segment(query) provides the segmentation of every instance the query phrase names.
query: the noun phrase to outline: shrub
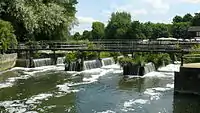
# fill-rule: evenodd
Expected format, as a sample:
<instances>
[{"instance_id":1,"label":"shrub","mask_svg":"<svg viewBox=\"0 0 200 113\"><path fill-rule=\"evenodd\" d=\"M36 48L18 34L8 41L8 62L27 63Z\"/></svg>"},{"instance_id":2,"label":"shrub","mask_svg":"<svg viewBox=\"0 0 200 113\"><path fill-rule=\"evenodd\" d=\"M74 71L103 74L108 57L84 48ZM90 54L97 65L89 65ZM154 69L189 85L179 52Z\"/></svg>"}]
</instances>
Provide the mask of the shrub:
<instances>
[{"instance_id":1,"label":"shrub","mask_svg":"<svg viewBox=\"0 0 200 113\"><path fill-rule=\"evenodd\" d=\"M1 44L0 49L3 49L5 51L8 49L12 48L16 48L17 46L17 40L15 35L14 34L14 30L12 25L10 25L12 24L6 21L0 20L0 42Z\"/></svg>"}]
</instances>

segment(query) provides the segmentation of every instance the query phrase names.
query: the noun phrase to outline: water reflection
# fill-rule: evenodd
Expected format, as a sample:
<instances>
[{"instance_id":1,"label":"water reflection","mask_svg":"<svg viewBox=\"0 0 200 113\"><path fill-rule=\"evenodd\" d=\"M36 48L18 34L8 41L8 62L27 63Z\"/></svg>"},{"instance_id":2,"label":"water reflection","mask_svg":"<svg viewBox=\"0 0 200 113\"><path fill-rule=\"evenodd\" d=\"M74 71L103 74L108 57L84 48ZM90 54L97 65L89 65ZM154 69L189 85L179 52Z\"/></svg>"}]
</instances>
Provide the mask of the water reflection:
<instances>
[{"instance_id":1,"label":"water reflection","mask_svg":"<svg viewBox=\"0 0 200 113\"><path fill-rule=\"evenodd\" d=\"M145 90L149 88L160 87L165 87L167 83L170 83L168 82L172 80L170 78L169 80L165 78L166 79L158 78L150 78L148 77L144 78L138 77L134 77L136 78L132 78L128 80L122 79L121 78L118 84L120 89L123 90L130 90L134 89L135 91L140 93L145 91Z\"/></svg>"},{"instance_id":2,"label":"water reflection","mask_svg":"<svg viewBox=\"0 0 200 113\"><path fill-rule=\"evenodd\" d=\"M179 95L174 95L173 109L174 109L173 113L199 113L200 111L200 97L194 96L195 95L191 96Z\"/></svg>"},{"instance_id":3,"label":"water reflection","mask_svg":"<svg viewBox=\"0 0 200 113\"><path fill-rule=\"evenodd\" d=\"M144 91L145 78L133 78L129 80L121 79L120 80L118 84L119 85L119 89L124 90L133 90L134 88L135 91L140 93Z\"/></svg>"}]
</instances>

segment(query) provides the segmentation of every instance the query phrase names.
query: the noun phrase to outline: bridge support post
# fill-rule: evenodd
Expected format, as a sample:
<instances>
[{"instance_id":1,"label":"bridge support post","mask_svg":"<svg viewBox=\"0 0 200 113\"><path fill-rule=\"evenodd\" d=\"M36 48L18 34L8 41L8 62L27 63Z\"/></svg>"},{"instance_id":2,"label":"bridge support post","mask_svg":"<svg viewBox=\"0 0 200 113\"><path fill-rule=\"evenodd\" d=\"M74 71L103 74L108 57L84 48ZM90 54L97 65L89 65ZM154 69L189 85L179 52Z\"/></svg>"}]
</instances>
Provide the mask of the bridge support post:
<instances>
[{"instance_id":1,"label":"bridge support post","mask_svg":"<svg viewBox=\"0 0 200 113\"><path fill-rule=\"evenodd\" d=\"M33 51L31 49L29 52L29 68L35 67L33 65L33 59L32 54L33 56Z\"/></svg>"},{"instance_id":2,"label":"bridge support post","mask_svg":"<svg viewBox=\"0 0 200 113\"><path fill-rule=\"evenodd\" d=\"M100 50L98 53L98 59L100 59Z\"/></svg>"},{"instance_id":3,"label":"bridge support post","mask_svg":"<svg viewBox=\"0 0 200 113\"><path fill-rule=\"evenodd\" d=\"M184 59L183 58L183 53L181 53L181 66L183 66Z\"/></svg>"},{"instance_id":4,"label":"bridge support post","mask_svg":"<svg viewBox=\"0 0 200 113\"><path fill-rule=\"evenodd\" d=\"M53 65L57 65L57 59L55 49L53 52Z\"/></svg>"},{"instance_id":5,"label":"bridge support post","mask_svg":"<svg viewBox=\"0 0 200 113\"><path fill-rule=\"evenodd\" d=\"M132 51L132 58L134 58L134 53Z\"/></svg>"}]
</instances>

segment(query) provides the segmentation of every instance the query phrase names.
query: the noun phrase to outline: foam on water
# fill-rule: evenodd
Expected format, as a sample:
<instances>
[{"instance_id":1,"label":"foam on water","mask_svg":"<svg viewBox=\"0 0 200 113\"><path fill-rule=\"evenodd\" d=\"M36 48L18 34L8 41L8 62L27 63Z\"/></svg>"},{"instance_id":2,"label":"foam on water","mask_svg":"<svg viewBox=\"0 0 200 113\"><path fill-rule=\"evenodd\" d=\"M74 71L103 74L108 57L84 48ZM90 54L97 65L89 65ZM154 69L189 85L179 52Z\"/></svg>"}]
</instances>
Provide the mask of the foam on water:
<instances>
[{"instance_id":1,"label":"foam on water","mask_svg":"<svg viewBox=\"0 0 200 113\"><path fill-rule=\"evenodd\" d=\"M173 89L174 88L174 84L167 84L166 87Z\"/></svg>"},{"instance_id":2,"label":"foam on water","mask_svg":"<svg viewBox=\"0 0 200 113\"><path fill-rule=\"evenodd\" d=\"M27 108L36 108L36 105L34 104L38 104L41 103L42 100L47 100L48 98L53 96L53 94L37 94L39 95L35 95L29 98L30 99L17 100L9 101L5 101L1 102L0 100L0 106L3 106L7 112L12 113L26 113L24 112L29 113L39 113L35 111L28 111Z\"/></svg>"},{"instance_id":3,"label":"foam on water","mask_svg":"<svg viewBox=\"0 0 200 113\"><path fill-rule=\"evenodd\" d=\"M107 111L99 112L94 112L97 113L117 113L111 110L105 110Z\"/></svg>"},{"instance_id":4,"label":"foam on water","mask_svg":"<svg viewBox=\"0 0 200 113\"><path fill-rule=\"evenodd\" d=\"M71 90L70 86L72 86L72 84L68 83L64 83L66 84L60 85L55 86L59 88L59 92L60 91L67 93L78 92L80 90Z\"/></svg>"},{"instance_id":5,"label":"foam on water","mask_svg":"<svg viewBox=\"0 0 200 113\"><path fill-rule=\"evenodd\" d=\"M53 94L41 94L33 96L26 101L26 104L31 104L40 103L40 101L48 98L53 96Z\"/></svg>"},{"instance_id":6,"label":"foam on water","mask_svg":"<svg viewBox=\"0 0 200 113\"><path fill-rule=\"evenodd\" d=\"M0 89L10 87L14 86L13 85L13 83L7 82L5 83L0 83Z\"/></svg>"},{"instance_id":7,"label":"foam on water","mask_svg":"<svg viewBox=\"0 0 200 113\"><path fill-rule=\"evenodd\" d=\"M159 68L158 71L172 72L179 72L180 70L180 65L178 64L170 64L165 67Z\"/></svg>"},{"instance_id":8,"label":"foam on water","mask_svg":"<svg viewBox=\"0 0 200 113\"><path fill-rule=\"evenodd\" d=\"M135 100L130 100L124 103L124 107L126 108L131 107L135 104L147 104L148 103L149 105L150 101L148 100L141 99L137 99Z\"/></svg>"}]
</instances>

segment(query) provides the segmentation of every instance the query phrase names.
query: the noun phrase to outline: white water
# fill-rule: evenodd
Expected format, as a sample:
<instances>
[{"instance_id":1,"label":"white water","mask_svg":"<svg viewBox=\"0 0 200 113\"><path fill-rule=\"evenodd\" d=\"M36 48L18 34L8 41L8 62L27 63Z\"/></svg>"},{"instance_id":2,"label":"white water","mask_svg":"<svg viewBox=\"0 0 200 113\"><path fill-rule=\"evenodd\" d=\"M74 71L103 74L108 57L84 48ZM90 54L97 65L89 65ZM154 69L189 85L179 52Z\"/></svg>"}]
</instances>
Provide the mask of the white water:
<instances>
[{"instance_id":1,"label":"white water","mask_svg":"<svg viewBox=\"0 0 200 113\"><path fill-rule=\"evenodd\" d=\"M102 62L102 66L113 65L115 63L113 58L112 57L110 58L104 58L100 61Z\"/></svg>"},{"instance_id":2,"label":"white water","mask_svg":"<svg viewBox=\"0 0 200 113\"><path fill-rule=\"evenodd\" d=\"M64 64L65 58L66 57L58 57L57 60L57 65Z\"/></svg>"},{"instance_id":3,"label":"white water","mask_svg":"<svg viewBox=\"0 0 200 113\"><path fill-rule=\"evenodd\" d=\"M84 70L88 70L97 68L101 68L101 66L102 66L100 61L98 60L91 60L89 61L84 61L83 66Z\"/></svg>"},{"instance_id":4,"label":"white water","mask_svg":"<svg viewBox=\"0 0 200 113\"><path fill-rule=\"evenodd\" d=\"M148 73L156 70L155 67L155 65L154 64L150 62L150 63L145 64L144 69L144 74L148 74Z\"/></svg>"},{"instance_id":5,"label":"white water","mask_svg":"<svg viewBox=\"0 0 200 113\"><path fill-rule=\"evenodd\" d=\"M147 96L148 97L144 99L144 96L143 98L135 99L134 98L130 100L124 102L124 108L123 106L122 110L127 112L130 111L134 111L133 107L137 104L150 104L154 101L156 101L160 99L163 95L163 93L167 92L168 91L173 90L174 86L174 83L169 83L168 85L167 83L165 87L159 87L149 88L144 91L143 94ZM159 72L153 72L149 73L143 76L142 78L156 78L169 77L173 79L174 77L174 73L171 73L171 75L166 75L165 73ZM179 69L180 65L177 65L171 64L161 68L159 70L165 71L166 72L170 72L179 71Z\"/></svg>"},{"instance_id":6,"label":"white water","mask_svg":"<svg viewBox=\"0 0 200 113\"><path fill-rule=\"evenodd\" d=\"M47 66L52 65L52 61L51 58L44 58L40 59L33 59L34 67L36 67Z\"/></svg>"}]
</instances>

